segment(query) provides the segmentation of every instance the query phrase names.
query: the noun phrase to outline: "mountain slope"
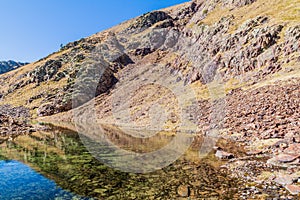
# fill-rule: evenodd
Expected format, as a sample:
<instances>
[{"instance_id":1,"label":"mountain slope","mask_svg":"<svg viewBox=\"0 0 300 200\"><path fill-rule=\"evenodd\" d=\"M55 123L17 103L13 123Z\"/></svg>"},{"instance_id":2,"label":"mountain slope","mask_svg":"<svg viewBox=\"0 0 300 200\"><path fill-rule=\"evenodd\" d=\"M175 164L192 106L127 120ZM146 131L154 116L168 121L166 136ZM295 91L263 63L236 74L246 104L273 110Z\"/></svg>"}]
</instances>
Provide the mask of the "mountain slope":
<instances>
[{"instance_id":1,"label":"mountain slope","mask_svg":"<svg viewBox=\"0 0 300 200\"><path fill-rule=\"evenodd\" d=\"M216 0L214 1L195 1L161 11L152 12L90 37L69 44L62 48L60 52L55 53L37 62L31 64L26 67L0 77L1 87L0 91L5 98L3 102L18 105L25 105L35 112L43 104L38 115L47 115L69 110L72 106L70 94L77 72L82 69L88 60L95 60L98 54L105 55L105 76L97 95L108 91L127 70L133 69L141 63L160 64L171 70L186 84L193 84L201 97L204 92L203 88L206 82L212 82L212 75L217 71L222 74L227 92L233 89L265 80L278 73L296 69L299 64L299 46L297 42L299 38L299 17L298 12L299 2L290 0L269 2L268 4L261 0L253 1L242 0L238 1ZM20 95L23 97L16 99L15 95ZM283 7L279 13L275 11Z\"/></svg>"},{"instance_id":2,"label":"mountain slope","mask_svg":"<svg viewBox=\"0 0 300 200\"><path fill-rule=\"evenodd\" d=\"M276 167L290 169L289 176L299 181L299 161L300 137L299 133L300 93L300 0L220 0L204 1L198 0L158 11L154 11L123 23L110 29L68 44L59 51L31 64L0 76L0 94L2 98L0 104L23 105L31 110L32 118L55 123L64 122L82 123L84 128L93 128L95 121L105 124L113 124L130 129L135 136L147 137L139 134L141 129L156 130L186 131L207 135L228 137L239 142L246 149L248 157L236 159L225 165L237 177L243 177L251 182L267 182L272 185L274 181L280 184L280 180L285 172L277 171ZM298 183L293 182L292 188L300 187ZM210 142L209 152L215 144ZM274 175L277 179L271 176L265 177L266 173ZM256 196L252 199L261 199Z\"/></svg>"},{"instance_id":3,"label":"mountain slope","mask_svg":"<svg viewBox=\"0 0 300 200\"><path fill-rule=\"evenodd\" d=\"M10 61L0 61L0 74L2 74L12 70L17 69L17 68L25 65L29 63L14 62L16 61L8 60Z\"/></svg>"}]
</instances>

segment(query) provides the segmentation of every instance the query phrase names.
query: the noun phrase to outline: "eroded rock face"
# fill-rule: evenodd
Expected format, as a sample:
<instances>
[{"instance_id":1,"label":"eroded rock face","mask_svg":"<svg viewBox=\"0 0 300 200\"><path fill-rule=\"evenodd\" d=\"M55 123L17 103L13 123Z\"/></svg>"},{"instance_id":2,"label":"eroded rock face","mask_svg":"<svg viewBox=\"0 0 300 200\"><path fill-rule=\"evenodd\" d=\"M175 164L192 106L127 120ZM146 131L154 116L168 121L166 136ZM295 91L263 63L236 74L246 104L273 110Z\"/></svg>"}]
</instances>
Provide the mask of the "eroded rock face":
<instances>
[{"instance_id":1,"label":"eroded rock face","mask_svg":"<svg viewBox=\"0 0 300 200\"><path fill-rule=\"evenodd\" d=\"M62 65L60 61L54 60L48 60L43 66L39 67L38 67L33 71L27 74L28 77L30 77L30 83L36 83L38 84L45 81L50 80L56 75L58 71L61 67Z\"/></svg>"},{"instance_id":2,"label":"eroded rock face","mask_svg":"<svg viewBox=\"0 0 300 200\"><path fill-rule=\"evenodd\" d=\"M239 7L251 4L255 2L257 0L223 0L223 4L225 5L236 6L234 7Z\"/></svg>"},{"instance_id":3,"label":"eroded rock face","mask_svg":"<svg viewBox=\"0 0 300 200\"><path fill-rule=\"evenodd\" d=\"M300 41L299 43L300 37L300 25L296 25L296 26L291 27L287 30L285 35L286 39L286 42L285 42L283 47L285 54L283 55L288 56L296 52L300 52ZM297 59L298 63L299 61L299 56ZM286 60L286 62L290 62L290 60Z\"/></svg>"},{"instance_id":4,"label":"eroded rock face","mask_svg":"<svg viewBox=\"0 0 300 200\"><path fill-rule=\"evenodd\" d=\"M172 22L172 18L166 13L162 11L156 11L152 12L145 14L137 19L133 24L128 27L128 30L131 31L135 32L138 31L142 31L161 21L165 21L164 23L157 27L163 28L174 25L173 24Z\"/></svg>"},{"instance_id":5,"label":"eroded rock face","mask_svg":"<svg viewBox=\"0 0 300 200\"><path fill-rule=\"evenodd\" d=\"M284 61L278 61L279 56L283 54L282 45L278 45L276 44L280 37L279 36L283 28L283 25L279 25L263 26L269 19L266 17L260 16L250 20L241 25L234 33L229 34L228 31L235 16L230 16L222 19L222 20L210 27L204 25L198 30L187 30L188 39L190 37L192 41L188 50L182 48L182 53L185 59L192 61L193 68L187 75L185 79L188 83L192 83L198 80L202 81L206 78L209 83L211 81L217 69L222 70L225 80L237 76L247 73L263 66L266 66L266 69L260 71L262 77L280 71ZM188 40L185 38L181 38L179 45L182 47ZM197 57L193 57L193 52L198 52ZM249 75L248 78L252 76L254 80L256 79L253 75Z\"/></svg>"},{"instance_id":6,"label":"eroded rock face","mask_svg":"<svg viewBox=\"0 0 300 200\"><path fill-rule=\"evenodd\" d=\"M26 121L30 118L29 111L29 110L23 107L12 107L8 105L2 105L4 106L0 106L0 143L1 143L9 139L13 139L15 137L20 136L18 135L28 134L35 131L33 127Z\"/></svg>"}]
</instances>

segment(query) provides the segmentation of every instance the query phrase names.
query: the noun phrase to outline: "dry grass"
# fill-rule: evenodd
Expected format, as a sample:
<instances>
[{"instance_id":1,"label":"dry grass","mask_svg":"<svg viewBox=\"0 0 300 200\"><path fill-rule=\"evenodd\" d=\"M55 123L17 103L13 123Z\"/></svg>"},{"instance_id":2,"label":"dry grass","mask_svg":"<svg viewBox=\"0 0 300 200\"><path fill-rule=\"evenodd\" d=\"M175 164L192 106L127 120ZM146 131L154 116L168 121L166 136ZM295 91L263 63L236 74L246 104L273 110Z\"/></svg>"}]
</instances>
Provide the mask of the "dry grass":
<instances>
[{"instance_id":1,"label":"dry grass","mask_svg":"<svg viewBox=\"0 0 300 200\"><path fill-rule=\"evenodd\" d=\"M246 86L242 88L245 90L252 90L269 85L274 85L276 82L281 81L281 84L283 84L289 80L290 80L293 78L300 78L300 67L299 65L297 66L292 66L293 71L288 72L284 70L278 72L269 76L265 81L261 81L256 84L250 86Z\"/></svg>"},{"instance_id":2,"label":"dry grass","mask_svg":"<svg viewBox=\"0 0 300 200\"><path fill-rule=\"evenodd\" d=\"M28 103L28 100L32 97L51 91L61 88L67 84L67 79L63 79L57 82L51 81L42 83L38 86L34 83L29 84L8 94L5 98L0 101L0 105L6 104L10 104L14 106L25 106L31 108L37 107L41 104L42 98L35 100L31 103ZM0 87L0 91L6 93L10 89L10 85L13 85L21 81L25 82L29 79L26 75L27 73L32 71L39 66L43 65L50 59L57 60L59 56L70 51L71 50L64 50L66 51L61 51L50 55L44 59L27 65L17 69L4 74L0 75L0 81L2 78L6 80ZM68 68L68 65L63 65L59 71L63 71L64 69ZM31 113L35 115L35 112L31 112Z\"/></svg>"},{"instance_id":3,"label":"dry grass","mask_svg":"<svg viewBox=\"0 0 300 200\"><path fill-rule=\"evenodd\" d=\"M272 23L287 23L292 24L299 23L300 19L300 1L298 0L258 0L254 3L237 9L232 10L226 7L218 6L211 12L208 15L202 22L206 24L211 25L219 21L224 16L232 15L236 18L233 20L234 24L231 28L231 32L232 31L236 30L238 26L239 26L247 20L254 18L257 16L268 16L272 18Z\"/></svg>"},{"instance_id":4,"label":"dry grass","mask_svg":"<svg viewBox=\"0 0 300 200\"><path fill-rule=\"evenodd\" d=\"M30 84L26 86L7 95L4 100L0 102L0 104L10 104L14 106L24 106L26 105L33 108L39 106L42 100L43 99L38 99L29 104L28 101L31 97L38 96L36 95L42 94L46 91L48 92L56 89L61 88L67 84L66 81L68 80L64 79L61 80L57 82L53 81L45 82L42 83L38 86L33 85L35 84Z\"/></svg>"}]
</instances>

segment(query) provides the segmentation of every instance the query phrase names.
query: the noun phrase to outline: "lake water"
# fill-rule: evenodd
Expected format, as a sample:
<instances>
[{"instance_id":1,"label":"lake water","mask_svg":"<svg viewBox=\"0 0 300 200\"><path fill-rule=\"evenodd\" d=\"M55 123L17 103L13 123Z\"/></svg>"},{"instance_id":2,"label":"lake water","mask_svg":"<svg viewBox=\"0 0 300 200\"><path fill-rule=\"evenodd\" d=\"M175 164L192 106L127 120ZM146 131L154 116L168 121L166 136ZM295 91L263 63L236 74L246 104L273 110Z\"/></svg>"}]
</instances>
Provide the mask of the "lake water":
<instances>
[{"instance_id":1,"label":"lake water","mask_svg":"<svg viewBox=\"0 0 300 200\"><path fill-rule=\"evenodd\" d=\"M94 158L85 146L77 133L67 129L50 126L45 130L36 132L29 136L20 136L9 142L2 143L0 147L0 199L105 199L189 199L209 198L214 199L232 199L237 191L238 183L236 180L228 178L225 171L220 167L223 163L214 157L213 151L203 157L199 154L199 149L203 142L203 138L199 137L195 137L191 146L181 157L169 165L151 172L145 173L132 173L113 168L102 162L107 159L116 155L104 148L101 153L102 161ZM162 134L147 140L142 138L134 139L128 136L123 136L109 132L109 137L113 142L122 148L137 152L147 152L155 150L169 142L175 136L171 134Z\"/></svg>"},{"instance_id":2,"label":"lake water","mask_svg":"<svg viewBox=\"0 0 300 200\"><path fill-rule=\"evenodd\" d=\"M0 199L39 199L43 200L50 199L87 199L71 193L64 190L58 186L57 186L55 182L49 179L38 173L32 169L28 166L18 161L10 160L6 161L0 161L0 175L1 179L0 186L1 189L0 194Z\"/></svg>"}]
</instances>

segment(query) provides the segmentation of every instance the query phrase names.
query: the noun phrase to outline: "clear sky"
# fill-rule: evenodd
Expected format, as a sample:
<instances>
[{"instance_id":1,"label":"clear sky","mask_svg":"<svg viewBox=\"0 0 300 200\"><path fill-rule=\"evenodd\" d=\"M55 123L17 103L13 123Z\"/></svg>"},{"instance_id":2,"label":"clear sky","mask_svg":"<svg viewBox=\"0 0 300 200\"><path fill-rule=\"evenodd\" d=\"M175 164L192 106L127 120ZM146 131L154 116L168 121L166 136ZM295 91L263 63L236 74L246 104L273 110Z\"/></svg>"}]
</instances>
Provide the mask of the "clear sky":
<instances>
[{"instance_id":1,"label":"clear sky","mask_svg":"<svg viewBox=\"0 0 300 200\"><path fill-rule=\"evenodd\" d=\"M60 48L60 44L65 44L93 34L118 24L123 21L140 15L146 12L189 1L187 0L0 0L0 60L11 60L32 62L46 56L51 53L56 51Z\"/></svg>"}]
</instances>

